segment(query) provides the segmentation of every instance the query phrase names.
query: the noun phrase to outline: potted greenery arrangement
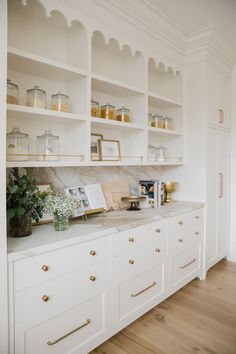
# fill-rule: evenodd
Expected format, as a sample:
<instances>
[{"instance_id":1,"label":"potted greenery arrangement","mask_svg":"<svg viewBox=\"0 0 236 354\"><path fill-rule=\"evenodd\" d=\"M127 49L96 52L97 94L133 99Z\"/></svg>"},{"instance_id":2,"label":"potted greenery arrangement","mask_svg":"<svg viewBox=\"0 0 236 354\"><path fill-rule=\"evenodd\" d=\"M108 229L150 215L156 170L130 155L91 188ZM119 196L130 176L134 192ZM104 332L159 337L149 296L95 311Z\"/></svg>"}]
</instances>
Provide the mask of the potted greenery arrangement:
<instances>
[{"instance_id":1,"label":"potted greenery arrangement","mask_svg":"<svg viewBox=\"0 0 236 354\"><path fill-rule=\"evenodd\" d=\"M62 231L68 229L69 225L69 216L73 214L76 208L77 204L75 200L75 199L62 193L54 195L49 195L46 202L45 208L45 212L53 214L54 218L53 220L54 230L57 231Z\"/></svg>"},{"instance_id":2,"label":"potted greenery arrangement","mask_svg":"<svg viewBox=\"0 0 236 354\"><path fill-rule=\"evenodd\" d=\"M8 235L12 237L21 237L28 236L32 234L32 220L38 222L41 217L44 210L45 199L49 194L46 192L40 192L36 185L36 181L28 174L20 174L18 168L13 168L11 171L10 170L6 194L7 206Z\"/></svg>"}]
</instances>

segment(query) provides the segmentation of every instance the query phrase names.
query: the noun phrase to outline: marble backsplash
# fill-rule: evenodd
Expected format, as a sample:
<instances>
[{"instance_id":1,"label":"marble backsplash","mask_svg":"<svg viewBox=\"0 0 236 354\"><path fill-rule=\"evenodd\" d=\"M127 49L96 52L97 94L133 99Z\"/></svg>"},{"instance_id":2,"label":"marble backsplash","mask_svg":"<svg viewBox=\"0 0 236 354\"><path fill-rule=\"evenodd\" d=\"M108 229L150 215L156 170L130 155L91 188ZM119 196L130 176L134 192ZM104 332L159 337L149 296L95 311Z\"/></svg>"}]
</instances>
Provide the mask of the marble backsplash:
<instances>
[{"instance_id":1,"label":"marble backsplash","mask_svg":"<svg viewBox=\"0 0 236 354\"><path fill-rule=\"evenodd\" d=\"M60 190L66 187L88 184L93 183L100 183L104 181L109 181L128 180L130 186L130 190L131 194L137 194L137 189L138 181L141 179L162 179L162 168L158 166L130 166L126 167L71 167L49 168L42 168L32 169L32 174L36 179L38 183L51 183L56 190Z\"/></svg>"}]
</instances>

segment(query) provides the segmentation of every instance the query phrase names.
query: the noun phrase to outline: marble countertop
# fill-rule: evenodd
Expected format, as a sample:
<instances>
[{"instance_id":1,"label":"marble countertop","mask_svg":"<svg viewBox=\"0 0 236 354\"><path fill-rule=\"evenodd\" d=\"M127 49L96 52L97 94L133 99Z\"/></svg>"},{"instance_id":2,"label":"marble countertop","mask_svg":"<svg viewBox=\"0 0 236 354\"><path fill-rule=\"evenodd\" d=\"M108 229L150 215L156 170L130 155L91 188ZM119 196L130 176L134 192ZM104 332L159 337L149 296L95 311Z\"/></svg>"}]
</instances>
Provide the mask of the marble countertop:
<instances>
[{"instance_id":1,"label":"marble countertop","mask_svg":"<svg viewBox=\"0 0 236 354\"><path fill-rule=\"evenodd\" d=\"M87 222L81 219L79 219L72 221L69 229L61 232L54 231L52 224L39 225L33 226L33 232L31 236L17 239L13 238L8 238L8 260L12 261L57 249L63 247L98 238L152 222L201 208L205 205L199 202L185 202L179 201L174 203L153 209L154 208L143 209L139 211L126 211L128 210L110 212L103 214L99 214L89 217Z\"/></svg>"}]
</instances>

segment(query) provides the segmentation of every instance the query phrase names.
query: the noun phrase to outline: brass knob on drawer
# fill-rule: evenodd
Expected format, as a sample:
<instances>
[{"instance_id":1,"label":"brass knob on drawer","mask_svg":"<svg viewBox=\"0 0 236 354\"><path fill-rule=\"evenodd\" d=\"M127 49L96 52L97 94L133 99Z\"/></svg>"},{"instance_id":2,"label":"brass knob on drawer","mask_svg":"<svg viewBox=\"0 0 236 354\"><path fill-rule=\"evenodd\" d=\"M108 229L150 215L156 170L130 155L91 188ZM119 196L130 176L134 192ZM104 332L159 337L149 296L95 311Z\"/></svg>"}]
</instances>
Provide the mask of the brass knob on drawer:
<instances>
[{"instance_id":1,"label":"brass knob on drawer","mask_svg":"<svg viewBox=\"0 0 236 354\"><path fill-rule=\"evenodd\" d=\"M130 237L129 240L129 242L133 242L132 243L136 240L132 237Z\"/></svg>"},{"instance_id":2,"label":"brass knob on drawer","mask_svg":"<svg viewBox=\"0 0 236 354\"><path fill-rule=\"evenodd\" d=\"M160 253L160 248L156 248L155 251L155 252Z\"/></svg>"},{"instance_id":3,"label":"brass knob on drawer","mask_svg":"<svg viewBox=\"0 0 236 354\"><path fill-rule=\"evenodd\" d=\"M43 301L46 302L49 300L49 296L47 295L43 295L42 298Z\"/></svg>"},{"instance_id":4,"label":"brass knob on drawer","mask_svg":"<svg viewBox=\"0 0 236 354\"><path fill-rule=\"evenodd\" d=\"M44 264L41 269L46 272L46 270L47 272L49 268L48 265Z\"/></svg>"},{"instance_id":5,"label":"brass knob on drawer","mask_svg":"<svg viewBox=\"0 0 236 354\"><path fill-rule=\"evenodd\" d=\"M199 235L199 232L195 232L195 235Z\"/></svg>"},{"instance_id":6,"label":"brass knob on drawer","mask_svg":"<svg viewBox=\"0 0 236 354\"><path fill-rule=\"evenodd\" d=\"M183 221L179 221L179 225L183 225Z\"/></svg>"},{"instance_id":7,"label":"brass knob on drawer","mask_svg":"<svg viewBox=\"0 0 236 354\"><path fill-rule=\"evenodd\" d=\"M96 251L92 250L90 251L90 255L95 256L96 255Z\"/></svg>"},{"instance_id":8,"label":"brass knob on drawer","mask_svg":"<svg viewBox=\"0 0 236 354\"><path fill-rule=\"evenodd\" d=\"M97 280L96 279L96 277L94 276L90 276L90 280L93 281Z\"/></svg>"},{"instance_id":9,"label":"brass knob on drawer","mask_svg":"<svg viewBox=\"0 0 236 354\"><path fill-rule=\"evenodd\" d=\"M195 219L199 219L199 215L198 217L196 214Z\"/></svg>"},{"instance_id":10,"label":"brass knob on drawer","mask_svg":"<svg viewBox=\"0 0 236 354\"><path fill-rule=\"evenodd\" d=\"M158 233L162 232L161 231L160 228L157 228L156 231Z\"/></svg>"},{"instance_id":11,"label":"brass knob on drawer","mask_svg":"<svg viewBox=\"0 0 236 354\"><path fill-rule=\"evenodd\" d=\"M129 264L134 264L134 260L130 259L132 260L129 260Z\"/></svg>"},{"instance_id":12,"label":"brass knob on drawer","mask_svg":"<svg viewBox=\"0 0 236 354\"><path fill-rule=\"evenodd\" d=\"M183 239L181 237L179 240L178 238L178 242L183 243Z\"/></svg>"}]
</instances>

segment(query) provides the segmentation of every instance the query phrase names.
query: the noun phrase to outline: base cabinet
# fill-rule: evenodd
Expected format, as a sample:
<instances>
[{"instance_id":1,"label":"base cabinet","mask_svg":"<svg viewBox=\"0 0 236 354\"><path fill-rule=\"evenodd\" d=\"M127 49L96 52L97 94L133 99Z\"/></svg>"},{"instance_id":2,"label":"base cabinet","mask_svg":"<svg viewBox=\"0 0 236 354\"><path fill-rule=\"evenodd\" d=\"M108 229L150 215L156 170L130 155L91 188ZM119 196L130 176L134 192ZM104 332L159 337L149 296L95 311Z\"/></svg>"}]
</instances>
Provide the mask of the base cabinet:
<instances>
[{"instance_id":1,"label":"base cabinet","mask_svg":"<svg viewBox=\"0 0 236 354\"><path fill-rule=\"evenodd\" d=\"M89 352L123 328L139 317L197 276L201 274L201 259L203 232L203 209L198 209L193 211L157 221L150 222L145 225L83 243L72 247L67 247L14 261L12 278L10 280L13 291L13 314L11 324L12 335L13 339L11 354L84 354ZM24 276L23 271L25 263L31 269L34 275L27 270L22 285L19 279ZM63 257L64 266L62 267L58 257ZM81 259L85 260L83 267Z\"/></svg>"}]
</instances>

